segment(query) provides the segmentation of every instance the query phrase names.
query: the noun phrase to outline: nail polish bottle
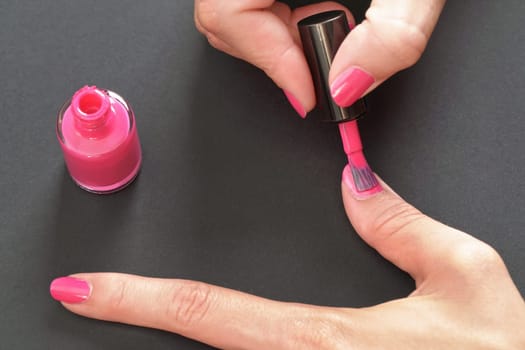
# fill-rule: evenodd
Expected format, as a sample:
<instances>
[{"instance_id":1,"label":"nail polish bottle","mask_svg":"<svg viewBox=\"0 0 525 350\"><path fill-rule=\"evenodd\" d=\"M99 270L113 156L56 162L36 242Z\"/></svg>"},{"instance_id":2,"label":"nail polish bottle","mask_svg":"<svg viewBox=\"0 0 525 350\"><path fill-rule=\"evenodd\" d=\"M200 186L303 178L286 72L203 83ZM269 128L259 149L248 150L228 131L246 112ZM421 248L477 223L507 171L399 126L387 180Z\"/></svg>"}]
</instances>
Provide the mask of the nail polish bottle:
<instances>
[{"instance_id":1,"label":"nail polish bottle","mask_svg":"<svg viewBox=\"0 0 525 350\"><path fill-rule=\"evenodd\" d=\"M348 107L339 107L332 98L328 79L333 60L340 46L350 31L346 15L343 11L328 11L310 16L299 21L298 26L303 47L312 76L314 83L318 105L323 110L327 112L323 114L323 121L339 123L355 120L363 116L366 112L366 105L364 99L359 99L352 105Z\"/></svg>"},{"instance_id":2,"label":"nail polish bottle","mask_svg":"<svg viewBox=\"0 0 525 350\"><path fill-rule=\"evenodd\" d=\"M365 198L381 191L381 187L369 166L364 156L357 121L361 117L366 113L366 105L364 99L359 99L349 107L339 107L332 98L329 82L329 73L336 53L350 31L349 25L344 11L329 11L315 14L299 21L298 27L306 58L313 78L318 104L325 113L323 113L323 121L332 122L338 124L343 146L348 159L348 167L352 180L352 188L359 197Z\"/></svg>"},{"instance_id":3,"label":"nail polish bottle","mask_svg":"<svg viewBox=\"0 0 525 350\"><path fill-rule=\"evenodd\" d=\"M71 99L64 104L58 115L56 129L58 139L62 149L68 171L75 183L83 189L98 194L105 194L119 191L131 183L136 177L140 169L142 157L135 119L133 111L122 97L111 91L91 86L85 86L76 92Z\"/></svg>"}]
</instances>

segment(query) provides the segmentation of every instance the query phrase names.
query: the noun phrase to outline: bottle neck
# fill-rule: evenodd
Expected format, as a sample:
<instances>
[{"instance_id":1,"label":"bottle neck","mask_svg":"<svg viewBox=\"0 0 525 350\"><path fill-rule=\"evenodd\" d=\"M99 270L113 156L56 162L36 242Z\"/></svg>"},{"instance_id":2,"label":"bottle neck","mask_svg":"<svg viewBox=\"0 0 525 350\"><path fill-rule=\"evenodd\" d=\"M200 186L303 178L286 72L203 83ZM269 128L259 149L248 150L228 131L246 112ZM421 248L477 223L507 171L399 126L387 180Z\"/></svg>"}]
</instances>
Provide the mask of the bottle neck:
<instances>
[{"instance_id":1,"label":"bottle neck","mask_svg":"<svg viewBox=\"0 0 525 350\"><path fill-rule=\"evenodd\" d=\"M101 127L106 123L111 112L109 96L104 91L100 90L93 86L93 87L86 86L78 91L73 97L71 104L72 111L75 118L75 122L78 128L83 131L91 131Z\"/></svg>"}]
</instances>

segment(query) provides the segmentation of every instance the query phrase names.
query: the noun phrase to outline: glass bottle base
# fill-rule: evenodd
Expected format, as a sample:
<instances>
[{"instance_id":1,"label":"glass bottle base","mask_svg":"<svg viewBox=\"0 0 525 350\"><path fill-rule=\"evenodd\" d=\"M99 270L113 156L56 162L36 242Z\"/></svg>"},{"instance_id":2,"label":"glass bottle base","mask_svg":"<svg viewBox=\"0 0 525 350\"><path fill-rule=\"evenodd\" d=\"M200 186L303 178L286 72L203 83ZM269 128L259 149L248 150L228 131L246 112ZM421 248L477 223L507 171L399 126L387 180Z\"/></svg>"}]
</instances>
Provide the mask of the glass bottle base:
<instances>
[{"instance_id":1,"label":"glass bottle base","mask_svg":"<svg viewBox=\"0 0 525 350\"><path fill-rule=\"evenodd\" d=\"M135 180L138 175L140 171L141 165L141 160L134 169L129 176L118 182L114 184L105 186L92 186L86 185L77 181L77 180L73 178L73 181L82 189L88 192L96 194L111 194L122 190L129 186Z\"/></svg>"}]
</instances>

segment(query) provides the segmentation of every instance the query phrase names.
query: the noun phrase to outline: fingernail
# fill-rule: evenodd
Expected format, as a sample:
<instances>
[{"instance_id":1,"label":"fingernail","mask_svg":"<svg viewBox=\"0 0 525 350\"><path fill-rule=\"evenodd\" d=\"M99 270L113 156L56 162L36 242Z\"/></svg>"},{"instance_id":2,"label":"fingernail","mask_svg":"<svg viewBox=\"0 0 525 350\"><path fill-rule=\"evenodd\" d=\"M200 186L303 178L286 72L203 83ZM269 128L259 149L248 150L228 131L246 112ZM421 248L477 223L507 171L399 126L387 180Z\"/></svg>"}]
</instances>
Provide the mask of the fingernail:
<instances>
[{"instance_id":1,"label":"fingernail","mask_svg":"<svg viewBox=\"0 0 525 350\"><path fill-rule=\"evenodd\" d=\"M368 166L364 169L360 169L354 168L353 172L351 165L346 165L343 171L343 183L350 189L352 194L355 199L360 200L365 200L370 198L374 196L383 191L383 188L377 179L375 175ZM367 186L363 186L363 183L367 184Z\"/></svg>"},{"instance_id":2,"label":"fingernail","mask_svg":"<svg viewBox=\"0 0 525 350\"><path fill-rule=\"evenodd\" d=\"M302 105L296 97L291 93L287 91L283 90L288 100L292 106L301 117L302 118L304 119L306 116L306 111Z\"/></svg>"},{"instance_id":3,"label":"fingernail","mask_svg":"<svg viewBox=\"0 0 525 350\"><path fill-rule=\"evenodd\" d=\"M374 82L374 78L369 74L358 68L352 67L339 75L331 85L331 95L335 102L340 106L346 107L351 105L357 101Z\"/></svg>"},{"instance_id":4,"label":"fingernail","mask_svg":"<svg viewBox=\"0 0 525 350\"><path fill-rule=\"evenodd\" d=\"M86 281L77 278L69 277L60 277L52 281L50 285L50 293L53 298L58 301L62 302L75 304L80 303L84 301L89 297L91 289L89 285Z\"/></svg>"}]
</instances>

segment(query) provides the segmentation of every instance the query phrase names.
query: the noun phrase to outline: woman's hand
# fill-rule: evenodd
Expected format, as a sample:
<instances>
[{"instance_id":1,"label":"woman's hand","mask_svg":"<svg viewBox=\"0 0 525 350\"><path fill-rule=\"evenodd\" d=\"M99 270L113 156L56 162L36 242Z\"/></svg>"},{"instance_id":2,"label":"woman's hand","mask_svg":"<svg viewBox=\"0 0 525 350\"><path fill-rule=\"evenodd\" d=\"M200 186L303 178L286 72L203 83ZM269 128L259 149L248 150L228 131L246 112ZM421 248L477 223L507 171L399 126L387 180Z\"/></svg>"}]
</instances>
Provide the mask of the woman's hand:
<instances>
[{"instance_id":1,"label":"woman's hand","mask_svg":"<svg viewBox=\"0 0 525 350\"><path fill-rule=\"evenodd\" d=\"M262 69L285 93L292 105L303 118L315 105L315 93L310 73L302 50L296 23L309 15L330 10L344 10L347 14L350 24L354 26L354 19L348 10L336 2L323 2L291 10L286 4L272 0L195 0L195 20L198 30L204 34L212 46L231 55L247 61ZM349 106L392 75L414 64L420 57L434 28L446 0L373 0L366 14L366 19L354 28L343 43L334 60L330 75L332 97L340 106Z\"/></svg>"},{"instance_id":2,"label":"woman's hand","mask_svg":"<svg viewBox=\"0 0 525 350\"><path fill-rule=\"evenodd\" d=\"M383 192L365 200L356 199L343 179L342 192L346 211L353 225L362 238L386 258L411 275L416 283L416 287L409 297L362 309L324 307L278 302L199 282L173 279L158 279L111 273L79 274L54 280L51 285L51 294L70 311L88 317L166 330L224 349L415 349L460 349L467 350L493 349L518 350L525 349L525 304L500 257L492 248L469 235L442 224L426 216L404 201L383 183Z\"/></svg>"}]
</instances>

